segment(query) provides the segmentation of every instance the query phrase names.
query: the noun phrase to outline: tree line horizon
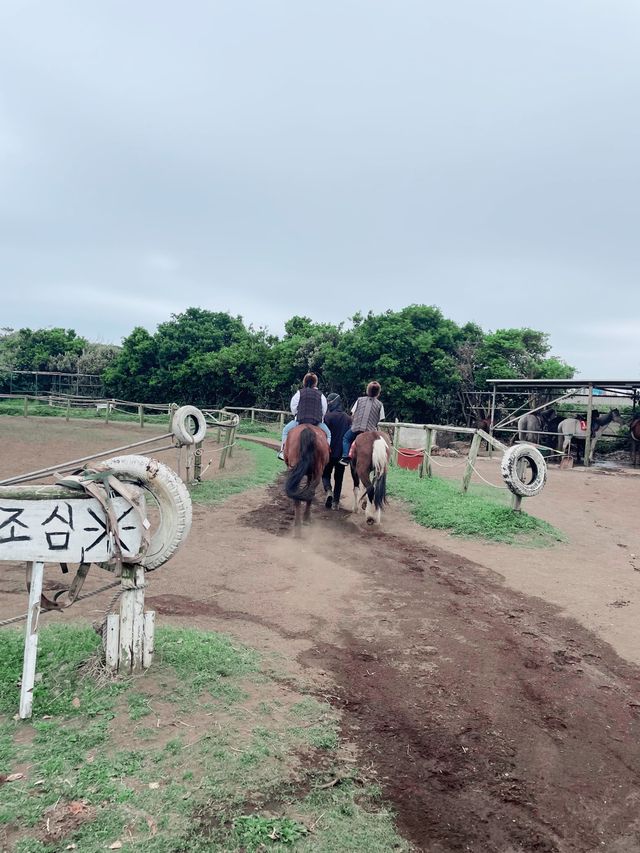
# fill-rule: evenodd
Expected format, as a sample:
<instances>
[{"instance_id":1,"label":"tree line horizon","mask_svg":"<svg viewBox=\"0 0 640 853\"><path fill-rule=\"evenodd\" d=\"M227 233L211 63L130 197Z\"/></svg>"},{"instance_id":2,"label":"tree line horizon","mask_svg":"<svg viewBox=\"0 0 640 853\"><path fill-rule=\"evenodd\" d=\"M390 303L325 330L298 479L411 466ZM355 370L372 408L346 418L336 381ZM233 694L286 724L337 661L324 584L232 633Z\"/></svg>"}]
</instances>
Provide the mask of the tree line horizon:
<instances>
[{"instance_id":1,"label":"tree line horizon","mask_svg":"<svg viewBox=\"0 0 640 853\"><path fill-rule=\"evenodd\" d=\"M411 305L397 311L358 313L341 323L318 323L306 316L294 316L286 321L282 337L244 323L241 316L191 307L159 324L153 333L138 325L118 346L93 343L69 328L0 330L0 388L6 393L10 370L49 370L100 375L107 396L149 403L172 402L218 408L224 405L288 409L290 399L307 370L316 373L323 391L336 391L348 404L363 393L368 380L379 380L388 417L415 422L470 421L478 412L478 392L487 391L487 378L572 378L576 370L559 357L552 355L547 333L529 328L509 328L485 331L476 323L457 324L432 305Z\"/></svg>"}]
</instances>

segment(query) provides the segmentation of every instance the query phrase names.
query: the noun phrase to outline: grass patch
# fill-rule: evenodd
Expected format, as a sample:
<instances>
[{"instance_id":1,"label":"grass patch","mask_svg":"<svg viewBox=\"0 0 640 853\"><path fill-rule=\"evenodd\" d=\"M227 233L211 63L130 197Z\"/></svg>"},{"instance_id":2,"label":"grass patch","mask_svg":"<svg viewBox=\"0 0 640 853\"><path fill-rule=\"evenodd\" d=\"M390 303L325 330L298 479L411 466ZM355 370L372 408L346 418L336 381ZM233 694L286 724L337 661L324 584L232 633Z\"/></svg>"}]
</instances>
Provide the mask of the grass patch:
<instances>
[{"instance_id":1,"label":"grass patch","mask_svg":"<svg viewBox=\"0 0 640 853\"><path fill-rule=\"evenodd\" d=\"M547 547L564 540L563 534L551 525L524 512L516 513L511 510L503 492L491 493L488 488L464 495L461 491L459 484L437 477L420 479L415 472L395 467L389 470L388 485L390 494L408 503L414 519L424 527L447 530L456 535L483 539L528 547Z\"/></svg>"},{"instance_id":2,"label":"grass patch","mask_svg":"<svg viewBox=\"0 0 640 853\"><path fill-rule=\"evenodd\" d=\"M250 470L240 475L224 471L214 479L194 486L191 491L192 498L195 502L203 504L213 504L221 502L234 495L255 487L268 485L284 470L283 463L278 459L274 450L255 443L240 441L234 451L248 454L250 458Z\"/></svg>"},{"instance_id":3,"label":"grass patch","mask_svg":"<svg viewBox=\"0 0 640 853\"><path fill-rule=\"evenodd\" d=\"M281 438L282 431L278 423L253 421L249 419L241 419L238 429L240 434L249 435L254 435L260 437L275 439L279 441Z\"/></svg>"},{"instance_id":4,"label":"grass patch","mask_svg":"<svg viewBox=\"0 0 640 853\"><path fill-rule=\"evenodd\" d=\"M257 653L220 634L165 627L157 631L155 664L144 676L114 681L99 668L95 654L100 639L90 628L48 625L40 631L39 681L34 696L34 718L30 723L12 719L18 703L22 632L7 630L0 635L0 679L4 686L0 719L0 770L5 773L23 773L23 777L2 786L0 802L0 847L19 853L52 853L71 848L97 853L120 841L123 849L151 853L278 850L349 851L408 850L394 828L392 815L381 805L379 791L363 782L362 771L340 761L338 715L331 707L270 678Z\"/></svg>"},{"instance_id":5,"label":"grass patch","mask_svg":"<svg viewBox=\"0 0 640 853\"><path fill-rule=\"evenodd\" d=\"M28 415L42 417L66 417L67 411L66 406L53 406L37 401L30 400L28 406ZM96 410L95 406L78 408L72 406L69 411L69 418L74 419L106 421L106 410ZM15 416L24 416L24 401L19 399L0 400L0 415ZM112 410L109 415L109 422L140 422L137 412L116 411ZM145 412L144 417L145 423L152 424L166 425L168 430L168 414L153 414Z\"/></svg>"}]
</instances>

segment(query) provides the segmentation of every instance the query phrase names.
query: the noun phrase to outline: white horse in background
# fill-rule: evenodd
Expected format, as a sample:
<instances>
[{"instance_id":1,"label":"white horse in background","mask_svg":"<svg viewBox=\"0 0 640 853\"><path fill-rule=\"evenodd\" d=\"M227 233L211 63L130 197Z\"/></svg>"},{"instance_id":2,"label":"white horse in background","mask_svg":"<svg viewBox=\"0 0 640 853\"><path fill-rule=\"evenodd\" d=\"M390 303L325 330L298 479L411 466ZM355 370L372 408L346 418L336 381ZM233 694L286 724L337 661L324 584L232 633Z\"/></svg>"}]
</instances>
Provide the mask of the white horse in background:
<instances>
[{"instance_id":1,"label":"white horse in background","mask_svg":"<svg viewBox=\"0 0 640 853\"><path fill-rule=\"evenodd\" d=\"M586 442L586 429L582 429L583 420L573 417L562 420L557 427L560 434L559 444L558 448L567 456L570 451L571 442L574 437ZM600 415L592 422L592 439L589 459L589 463L593 462L597 441L607 427L612 422L621 423L622 419L618 409L613 409L607 414Z\"/></svg>"}]
</instances>

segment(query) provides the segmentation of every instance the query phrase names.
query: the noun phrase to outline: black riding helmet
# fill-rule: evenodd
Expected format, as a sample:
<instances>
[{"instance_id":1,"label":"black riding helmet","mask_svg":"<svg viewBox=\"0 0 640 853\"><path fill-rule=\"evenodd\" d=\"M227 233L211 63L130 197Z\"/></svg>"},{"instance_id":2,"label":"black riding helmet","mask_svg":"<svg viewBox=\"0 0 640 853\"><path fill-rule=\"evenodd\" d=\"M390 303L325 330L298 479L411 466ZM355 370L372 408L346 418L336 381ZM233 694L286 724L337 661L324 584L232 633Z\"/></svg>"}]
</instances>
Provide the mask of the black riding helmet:
<instances>
[{"instance_id":1,"label":"black riding helmet","mask_svg":"<svg viewBox=\"0 0 640 853\"><path fill-rule=\"evenodd\" d=\"M342 411L343 409L342 402L339 394L332 392L327 397L328 411Z\"/></svg>"}]
</instances>

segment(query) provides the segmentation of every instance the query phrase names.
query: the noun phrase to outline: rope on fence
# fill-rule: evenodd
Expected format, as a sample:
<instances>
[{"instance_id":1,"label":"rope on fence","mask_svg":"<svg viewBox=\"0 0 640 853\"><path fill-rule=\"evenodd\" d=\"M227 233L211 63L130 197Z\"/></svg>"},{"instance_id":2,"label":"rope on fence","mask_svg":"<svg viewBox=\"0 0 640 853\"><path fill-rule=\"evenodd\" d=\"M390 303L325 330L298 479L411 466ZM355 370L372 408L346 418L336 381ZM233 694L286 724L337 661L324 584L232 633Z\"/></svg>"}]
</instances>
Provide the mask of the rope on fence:
<instances>
[{"instance_id":1,"label":"rope on fence","mask_svg":"<svg viewBox=\"0 0 640 853\"><path fill-rule=\"evenodd\" d=\"M121 581L114 581L78 597L75 602L81 601L99 594L110 589L120 586ZM10 618L0 621L0 628L26 620L28 614L26 613ZM112 608L121 592L120 590L113 598L108 610ZM58 610L41 610L40 615L48 613L62 612Z\"/></svg>"},{"instance_id":2,"label":"rope on fence","mask_svg":"<svg viewBox=\"0 0 640 853\"><path fill-rule=\"evenodd\" d=\"M229 449L237 445L237 441L234 441L231 443L218 448L214 448L211 453L221 452L225 450L225 449ZM213 456L212 456L204 470L201 472L200 477L204 477L205 473L206 473L213 462Z\"/></svg>"}]
</instances>

